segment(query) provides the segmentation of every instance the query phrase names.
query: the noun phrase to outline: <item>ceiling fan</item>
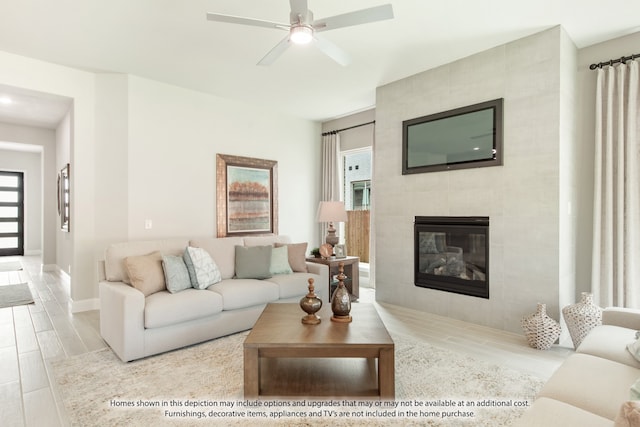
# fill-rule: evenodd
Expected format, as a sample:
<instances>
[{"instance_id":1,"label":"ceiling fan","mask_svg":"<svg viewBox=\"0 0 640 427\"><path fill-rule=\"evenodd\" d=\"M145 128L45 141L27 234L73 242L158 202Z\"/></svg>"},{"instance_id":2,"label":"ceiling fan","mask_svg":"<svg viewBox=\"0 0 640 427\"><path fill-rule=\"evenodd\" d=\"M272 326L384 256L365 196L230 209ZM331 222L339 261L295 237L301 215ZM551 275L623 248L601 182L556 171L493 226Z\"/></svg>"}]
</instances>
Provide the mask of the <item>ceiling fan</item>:
<instances>
[{"instance_id":1,"label":"ceiling fan","mask_svg":"<svg viewBox=\"0 0 640 427\"><path fill-rule=\"evenodd\" d=\"M207 13L207 20L222 22L270 28L288 31L288 35L273 48L259 61L257 65L271 65L292 43L299 44L305 44L313 41L320 50L339 64L346 66L349 62L349 55L333 43L322 37L316 33L346 27L394 18L391 4L382 5L317 20L314 20L312 11L308 9L307 0L290 0L291 11L289 24L285 24L249 18L213 13Z\"/></svg>"}]
</instances>

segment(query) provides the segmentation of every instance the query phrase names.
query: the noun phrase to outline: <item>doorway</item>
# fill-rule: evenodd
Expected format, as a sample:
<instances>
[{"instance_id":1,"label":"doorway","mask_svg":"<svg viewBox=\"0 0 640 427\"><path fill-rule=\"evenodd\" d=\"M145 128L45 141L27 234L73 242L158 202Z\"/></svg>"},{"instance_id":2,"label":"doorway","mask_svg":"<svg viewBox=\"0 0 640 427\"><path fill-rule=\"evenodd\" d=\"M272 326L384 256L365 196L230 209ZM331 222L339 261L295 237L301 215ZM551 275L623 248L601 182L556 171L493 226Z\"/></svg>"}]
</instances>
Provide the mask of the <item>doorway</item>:
<instances>
[{"instance_id":1,"label":"doorway","mask_svg":"<svg viewBox=\"0 0 640 427\"><path fill-rule=\"evenodd\" d=\"M16 172L0 171L0 256L5 256L24 255L24 174L21 172Z\"/></svg>"}]
</instances>

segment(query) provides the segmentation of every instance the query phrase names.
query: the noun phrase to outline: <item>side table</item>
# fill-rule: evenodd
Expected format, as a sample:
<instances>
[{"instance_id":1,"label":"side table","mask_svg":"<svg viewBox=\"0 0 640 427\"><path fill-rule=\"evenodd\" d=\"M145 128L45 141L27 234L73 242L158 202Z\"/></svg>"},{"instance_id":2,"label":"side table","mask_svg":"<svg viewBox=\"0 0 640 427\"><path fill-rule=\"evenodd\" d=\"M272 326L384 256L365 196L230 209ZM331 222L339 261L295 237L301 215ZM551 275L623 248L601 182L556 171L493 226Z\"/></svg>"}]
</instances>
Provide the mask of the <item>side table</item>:
<instances>
[{"instance_id":1,"label":"side table","mask_svg":"<svg viewBox=\"0 0 640 427\"><path fill-rule=\"evenodd\" d=\"M345 284L350 294L357 300L359 297L359 257L352 256L348 256L343 258L337 258L333 257L328 259L311 257L305 259L308 262L317 263L327 265L329 268L328 298L330 298L334 289L338 282L335 277L339 274L339 264L344 262L344 273L347 277Z\"/></svg>"}]
</instances>

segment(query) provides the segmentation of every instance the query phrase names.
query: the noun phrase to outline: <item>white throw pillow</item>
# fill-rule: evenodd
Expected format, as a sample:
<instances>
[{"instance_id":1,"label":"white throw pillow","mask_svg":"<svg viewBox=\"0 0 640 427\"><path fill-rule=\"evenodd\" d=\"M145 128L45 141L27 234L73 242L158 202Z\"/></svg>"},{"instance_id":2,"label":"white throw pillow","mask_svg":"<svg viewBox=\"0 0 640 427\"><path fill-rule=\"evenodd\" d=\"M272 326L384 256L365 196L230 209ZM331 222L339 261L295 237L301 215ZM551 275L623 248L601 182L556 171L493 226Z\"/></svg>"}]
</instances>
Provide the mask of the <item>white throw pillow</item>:
<instances>
[{"instance_id":1,"label":"white throw pillow","mask_svg":"<svg viewBox=\"0 0 640 427\"><path fill-rule=\"evenodd\" d=\"M217 266L209 254L205 249L192 247L186 247L183 257L188 271L192 286L196 289L205 289L211 285L221 281L221 274Z\"/></svg>"}]
</instances>

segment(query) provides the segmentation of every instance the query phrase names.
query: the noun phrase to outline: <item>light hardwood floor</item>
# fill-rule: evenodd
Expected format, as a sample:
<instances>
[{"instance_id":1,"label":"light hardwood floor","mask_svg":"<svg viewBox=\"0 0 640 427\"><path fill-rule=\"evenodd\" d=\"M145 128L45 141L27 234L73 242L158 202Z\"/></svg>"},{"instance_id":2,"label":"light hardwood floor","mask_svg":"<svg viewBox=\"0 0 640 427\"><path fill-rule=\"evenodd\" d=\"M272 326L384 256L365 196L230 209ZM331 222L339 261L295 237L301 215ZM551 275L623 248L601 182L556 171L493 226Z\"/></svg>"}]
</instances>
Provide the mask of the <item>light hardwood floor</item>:
<instances>
[{"instance_id":1,"label":"light hardwood floor","mask_svg":"<svg viewBox=\"0 0 640 427\"><path fill-rule=\"evenodd\" d=\"M0 272L0 285L28 282L36 304L0 309L0 425L5 426L67 426L66 416L50 380L49 364L53 361L106 347L99 334L99 312L95 311L71 314L69 308L69 288L63 276L54 272L42 272L40 258L36 256L22 257L0 257L0 262L21 261L24 270L15 272ZM361 302L374 302L382 319L391 334L397 333L438 346L465 353L471 356L526 372L544 379L548 378L573 350L557 346L545 352L529 348L523 336L400 307L375 303L375 291L361 286L360 295Z\"/></svg>"}]
</instances>

